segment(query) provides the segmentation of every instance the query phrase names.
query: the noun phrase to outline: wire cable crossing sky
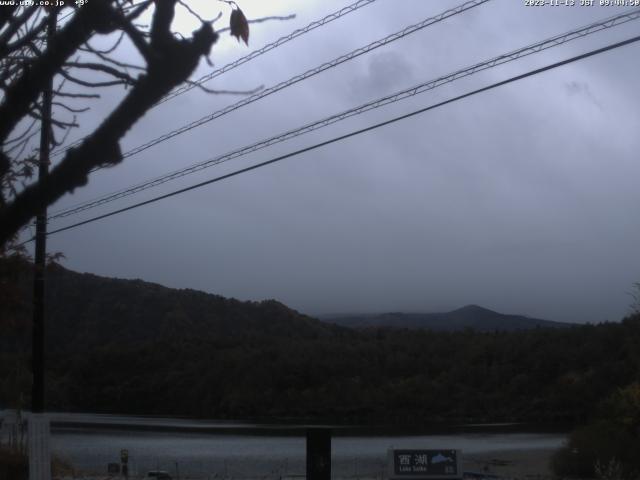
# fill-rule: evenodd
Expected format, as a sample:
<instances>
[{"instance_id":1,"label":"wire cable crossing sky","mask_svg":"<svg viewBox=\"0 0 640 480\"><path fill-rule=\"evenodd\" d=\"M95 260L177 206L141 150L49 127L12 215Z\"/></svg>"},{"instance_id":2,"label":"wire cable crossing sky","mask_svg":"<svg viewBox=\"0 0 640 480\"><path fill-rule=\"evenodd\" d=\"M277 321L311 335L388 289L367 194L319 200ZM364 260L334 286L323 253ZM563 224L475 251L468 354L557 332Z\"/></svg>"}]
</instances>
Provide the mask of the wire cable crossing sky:
<instances>
[{"instance_id":1,"label":"wire cable crossing sky","mask_svg":"<svg viewBox=\"0 0 640 480\"><path fill-rule=\"evenodd\" d=\"M382 38L318 66L269 88L263 90L244 99L172 131L158 137L144 144L134 148L124 153L123 158L130 157L162 142L189 131L268 96L295 84L309 79L317 74L363 55L383 46L405 37L411 34L475 7L492 0L472 0L434 16L429 17L418 23L404 28L399 31ZM71 144L66 150L75 146ZM103 168L95 168L94 172Z\"/></svg>"},{"instance_id":2,"label":"wire cable crossing sky","mask_svg":"<svg viewBox=\"0 0 640 480\"><path fill-rule=\"evenodd\" d=\"M377 1L378 0L359 0L318 20L312 22L306 26L295 30L289 34L256 50L205 75L196 80L182 86L171 92L158 102L156 106L185 93L197 87L254 59L301 36L342 17L356 11ZM52 153L52 156L56 156L65 152L83 142L83 138L65 147L59 149Z\"/></svg>"},{"instance_id":3,"label":"wire cable crossing sky","mask_svg":"<svg viewBox=\"0 0 640 480\"><path fill-rule=\"evenodd\" d=\"M358 0L350 5L328 15L319 20L312 22L303 28L297 29L288 35L280 38L274 42L268 44L255 51L208 74L201 77L192 83L186 84L167 95L160 103L167 101L187 92L200 85L209 81L241 65L290 41L331 22L371 4L378 0Z\"/></svg>"},{"instance_id":4,"label":"wire cable crossing sky","mask_svg":"<svg viewBox=\"0 0 640 480\"><path fill-rule=\"evenodd\" d=\"M548 49L635 20L640 19L640 8L622 13L552 37L484 61L386 96L289 131L252 144L157 178L67 209L51 215L48 220L66 217L157 186L167 182L202 170L290 139L380 107L423 93L459 79Z\"/></svg>"},{"instance_id":5,"label":"wire cable crossing sky","mask_svg":"<svg viewBox=\"0 0 640 480\"><path fill-rule=\"evenodd\" d=\"M337 142L362 134L373 130L461 100L529 77L597 55L640 41L640 35L620 42L613 44L558 62L507 79L430 106L349 133L272 159L246 168L187 187L120 209L101 215L61 228L50 231L47 235L51 235L75 228L147 205L221 181L310 151Z\"/></svg>"},{"instance_id":6,"label":"wire cable crossing sky","mask_svg":"<svg viewBox=\"0 0 640 480\"><path fill-rule=\"evenodd\" d=\"M156 145L210 122L227 114L312 77L367 53L396 41L449 18L486 3L492 0L472 0L453 8L445 11L437 15L424 20L355 50L293 77L274 86L262 90L235 103L156 138L122 154L123 158L128 158Z\"/></svg>"}]
</instances>

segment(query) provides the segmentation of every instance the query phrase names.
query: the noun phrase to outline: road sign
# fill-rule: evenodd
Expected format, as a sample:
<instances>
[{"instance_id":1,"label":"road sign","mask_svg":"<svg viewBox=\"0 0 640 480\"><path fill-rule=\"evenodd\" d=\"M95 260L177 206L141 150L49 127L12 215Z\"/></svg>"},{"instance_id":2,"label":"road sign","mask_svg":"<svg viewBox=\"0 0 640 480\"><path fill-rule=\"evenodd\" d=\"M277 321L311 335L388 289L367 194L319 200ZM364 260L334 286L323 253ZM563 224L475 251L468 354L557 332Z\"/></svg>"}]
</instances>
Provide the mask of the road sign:
<instances>
[{"instance_id":1,"label":"road sign","mask_svg":"<svg viewBox=\"0 0 640 480\"><path fill-rule=\"evenodd\" d=\"M389 474L389 479L448 479L461 478L462 474L460 466L460 451L451 449L402 449L396 450L390 449L388 452Z\"/></svg>"}]
</instances>

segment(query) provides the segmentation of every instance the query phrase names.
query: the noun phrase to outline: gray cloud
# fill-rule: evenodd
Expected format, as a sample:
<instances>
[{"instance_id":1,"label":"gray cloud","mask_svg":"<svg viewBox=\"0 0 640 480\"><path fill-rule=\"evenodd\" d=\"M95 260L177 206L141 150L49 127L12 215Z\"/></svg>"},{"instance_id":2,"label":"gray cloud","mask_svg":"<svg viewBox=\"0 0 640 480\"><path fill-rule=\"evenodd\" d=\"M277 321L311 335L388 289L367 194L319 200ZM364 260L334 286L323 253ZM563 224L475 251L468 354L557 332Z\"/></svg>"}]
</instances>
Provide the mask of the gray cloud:
<instances>
[{"instance_id":1,"label":"gray cloud","mask_svg":"<svg viewBox=\"0 0 640 480\"><path fill-rule=\"evenodd\" d=\"M366 69L362 74L357 76L351 80L351 93L355 98L364 99L368 99L374 96L379 97L393 92L405 87L409 84L414 82L413 67L406 57L399 52L391 51L374 54L367 60Z\"/></svg>"},{"instance_id":2,"label":"gray cloud","mask_svg":"<svg viewBox=\"0 0 640 480\"><path fill-rule=\"evenodd\" d=\"M122 277L138 277L172 286L196 288L242 299L274 298L308 313L440 310L475 303L499 310L558 320L585 321L617 320L628 311L630 285L640 277L640 224L634 211L640 200L637 132L640 127L637 46L631 46L455 103L429 113L182 196L51 237L51 249L65 251L69 268ZM130 159L118 167L95 174L88 187L60 203L69 204L139 182L318 119L366 101L615 13L611 8L525 8L520 1L498 0L331 70ZM403 9L395 2L378 2L250 63L216 81L214 87L245 88L262 84L271 85L454 5L452 1L433 2L409 1ZM628 36L638 27L635 22L456 82L425 94L191 176L140 196L139 200L268 159L593 48ZM125 139L125 149L238 100L194 91L151 112ZM298 12L294 22L260 24L252 33L252 47L276 38L344 5L333 2L273 2L278 13ZM247 52L234 44L223 43L213 54L218 66ZM87 122L98 122L101 108Z\"/></svg>"}]
</instances>

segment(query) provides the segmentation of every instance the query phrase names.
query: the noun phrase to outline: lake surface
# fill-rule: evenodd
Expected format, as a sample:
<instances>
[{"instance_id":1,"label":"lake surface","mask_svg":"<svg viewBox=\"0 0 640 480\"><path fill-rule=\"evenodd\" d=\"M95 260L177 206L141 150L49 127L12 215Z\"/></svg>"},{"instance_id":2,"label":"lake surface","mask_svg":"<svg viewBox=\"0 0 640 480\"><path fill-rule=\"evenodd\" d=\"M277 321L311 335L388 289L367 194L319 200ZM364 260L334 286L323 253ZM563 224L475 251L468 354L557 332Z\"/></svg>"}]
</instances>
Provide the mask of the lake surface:
<instances>
[{"instance_id":1,"label":"lake surface","mask_svg":"<svg viewBox=\"0 0 640 480\"><path fill-rule=\"evenodd\" d=\"M174 476L206 478L224 477L247 478L265 477L276 478L305 474L305 446L304 429L291 432L291 426L274 425L268 426L244 423L84 414L49 414L52 422L52 453L70 460L79 470L106 474L108 462L119 462L121 449L128 449L131 474L142 474L149 470L166 470ZM470 457L498 451L555 449L563 445L566 435L558 433L503 432L500 425L479 427L468 426L471 431L452 433L422 434L381 434L362 436L339 435L332 439L332 471L336 477L384 477L387 449L392 448L413 448L458 449ZM280 428L289 428L289 435L282 435ZM172 431L151 431L156 428Z\"/></svg>"}]
</instances>

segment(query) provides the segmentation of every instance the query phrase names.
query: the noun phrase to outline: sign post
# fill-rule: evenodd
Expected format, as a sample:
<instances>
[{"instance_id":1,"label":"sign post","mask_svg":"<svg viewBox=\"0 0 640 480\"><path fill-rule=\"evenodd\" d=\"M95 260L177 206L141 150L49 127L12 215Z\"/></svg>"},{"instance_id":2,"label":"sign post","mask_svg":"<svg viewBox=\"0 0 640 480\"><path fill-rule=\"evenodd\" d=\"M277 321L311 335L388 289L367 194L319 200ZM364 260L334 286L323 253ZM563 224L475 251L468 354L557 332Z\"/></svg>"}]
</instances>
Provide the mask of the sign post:
<instances>
[{"instance_id":1,"label":"sign post","mask_svg":"<svg viewBox=\"0 0 640 480\"><path fill-rule=\"evenodd\" d=\"M28 445L29 467L29 480L51 480L51 475L50 432L50 426L49 419L46 414L38 413L31 413L28 420Z\"/></svg>"},{"instance_id":2,"label":"sign post","mask_svg":"<svg viewBox=\"0 0 640 480\"><path fill-rule=\"evenodd\" d=\"M460 462L460 451L451 449L442 449L438 450L432 449L427 450L419 449L390 449L388 452L388 462L389 466L388 479L393 480L428 479L457 479L462 478L462 474Z\"/></svg>"},{"instance_id":3,"label":"sign post","mask_svg":"<svg viewBox=\"0 0 640 480\"><path fill-rule=\"evenodd\" d=\"M331 430L328 428L308 428L306 435L306 480L331 480Z\"/></svg>"},{"instance_id":4,"label":"sign post","mask_svg":"<svg viewBox=\"0 0 640 480\"><path fill-rule=\"evenodd\" d=\"M121 459L122 469L121 467L122 475L126 478L124 479L128 479L128 462L129 454L127 449L122 449L120 453L121 453Z\"/></svg>"}]
</instances>

